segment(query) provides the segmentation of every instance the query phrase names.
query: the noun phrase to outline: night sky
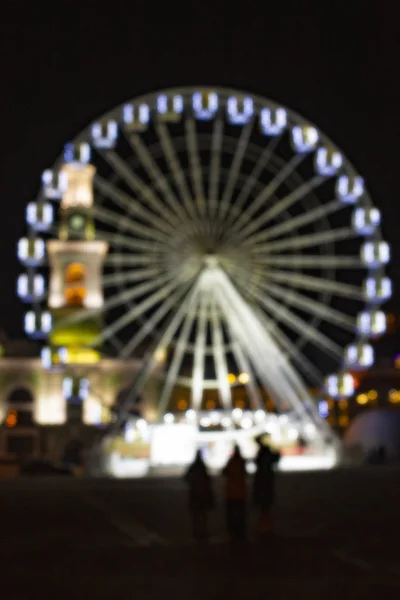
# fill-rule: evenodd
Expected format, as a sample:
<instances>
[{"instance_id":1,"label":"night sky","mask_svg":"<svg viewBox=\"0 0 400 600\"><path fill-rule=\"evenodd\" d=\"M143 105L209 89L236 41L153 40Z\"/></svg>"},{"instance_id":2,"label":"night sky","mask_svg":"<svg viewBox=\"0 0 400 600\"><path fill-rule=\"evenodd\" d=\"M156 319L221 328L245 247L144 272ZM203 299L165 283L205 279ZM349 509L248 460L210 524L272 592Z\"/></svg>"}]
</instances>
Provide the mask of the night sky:
<instances>
[{"instance_id":1,"label":"night sky","mask_svg":"<svg viewBox=\"0 0 400 600\"><path fill-rule=\"evenodd\" d=\"M22 316L24 309L15 294L15 280L21 269L16 258L16 242L24 233L25 206L36 195L42 171L52 165L65 143L91 121L118 104L139 94L177 85L212 85L229 86L269 97L309 118L338 145L365 178L376 205L383 211L383 234L392 246L392 264L388 272L395 279L395 289L400 290L399 192L400 98L398 91L400 25L387 0L379 2L380 14L360 2L348 3L345 13L321 8L325 3L306 3L309 9L315 4L315 13L288 12L277 17L272 10L273 3L265 3L265 14L260 14L256 2L245 2L248 12L231 9L215 16L206 3L185 2L185 10L174 14L165 10L160 12L153 3L126 3L140 8L124 9L125 3L114 0L102 9L100 3L69 2L55 5L56 16L38 9L40 3L13 3L0 20L1 63L0 68L1 139L0 188L1 199L0 240L1 264L0 327L12 335L22 335ZM393 311L400 297L398 292L391 303Z\"/></svg>"}]
</instances>

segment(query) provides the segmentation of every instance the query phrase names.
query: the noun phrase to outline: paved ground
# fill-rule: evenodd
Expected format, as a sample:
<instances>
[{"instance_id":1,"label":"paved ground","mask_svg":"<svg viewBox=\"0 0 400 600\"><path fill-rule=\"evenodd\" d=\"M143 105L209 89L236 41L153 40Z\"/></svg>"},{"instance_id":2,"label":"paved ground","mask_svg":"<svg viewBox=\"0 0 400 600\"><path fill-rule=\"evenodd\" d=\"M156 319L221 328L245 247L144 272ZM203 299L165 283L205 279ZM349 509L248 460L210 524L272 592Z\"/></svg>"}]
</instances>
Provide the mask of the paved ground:
<instances>
[{"instance_id":1,"label":"paved ground","mask_svg":"<svg viewBox=\"0 0 400 600\"><path fill-rule=\"evenodd\" d=\"M269 547L261 547L254 543L233 547L225 539L221 509L214 512L212 525L213 537L207 546L192 542L185 504L185 486L176 479L151 479L137 481L48 479L4 481L0 483L0 577L2 598L28 600L35 598L58 600L81 598L92 599L150 599L244 598L273 600L290 598L325 599L335 598L368 599L400 597L400 472L386 467L310 474L280 474L275 538Z\"/></svg>"}]
</instances>

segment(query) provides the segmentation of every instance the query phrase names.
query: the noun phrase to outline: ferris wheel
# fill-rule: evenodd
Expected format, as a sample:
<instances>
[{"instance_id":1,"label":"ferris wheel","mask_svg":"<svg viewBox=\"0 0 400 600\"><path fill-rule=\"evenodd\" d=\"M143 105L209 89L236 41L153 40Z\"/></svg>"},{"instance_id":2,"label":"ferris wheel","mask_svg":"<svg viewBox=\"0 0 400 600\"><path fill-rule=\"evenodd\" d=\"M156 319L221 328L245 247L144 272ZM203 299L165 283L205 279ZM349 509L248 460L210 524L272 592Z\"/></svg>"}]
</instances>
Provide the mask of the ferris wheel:
<instances>
[{"instance_id":1,"label":"ferris wheel","mask_svg":"<svg viewBox=\"0 0 400 600\"><path fill-rule=\"evenodd\" d=\"M246 388L250 410L258 412L266 407L260 390L265 389L282 411L304 406L308 387L326 385L332 398L353 395L353 370L369 368L374 361L371 339L385 332L386 318L380 307L391 295L391 284L383 269L389 258L389 245L380 236L380 211L373 205L363 180L339 149L315 125L290 110L267 99L242 92L219 88L171 89L139 97L107 113L91 125L70 144L51 170L45 171L39 196L27 206L28 235L19 242L18 255L26 270L18 279L19 298L33 305L25 317L26 332L37 338L50 338L55 327L76 326L95 316L101 324L86 337L86 346L120 358L146 357L134 388L137 394L154 369L157 354L166 353L159 403L160 413L166 413L174 386L190 388L191 414L204 411L204 390L218 389L220 410L232 409L232 388L237 385ZM49 264L65 239L76 242L72 276L79 283L83 241L102 292L85 293L75 284L71 298L76 310L58 313L56 326L53 318L63 300L50 304L46 279ZM65 347L56 348L61 361Z\"/></svg>"}]
</instances>

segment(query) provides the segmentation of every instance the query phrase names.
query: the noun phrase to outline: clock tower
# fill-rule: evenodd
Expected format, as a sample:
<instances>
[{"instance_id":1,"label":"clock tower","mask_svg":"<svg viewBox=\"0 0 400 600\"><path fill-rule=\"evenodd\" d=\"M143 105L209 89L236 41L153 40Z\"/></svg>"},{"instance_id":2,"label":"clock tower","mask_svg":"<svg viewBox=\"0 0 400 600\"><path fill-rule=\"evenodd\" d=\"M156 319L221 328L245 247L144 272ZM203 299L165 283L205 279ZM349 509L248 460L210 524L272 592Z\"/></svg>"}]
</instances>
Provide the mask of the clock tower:
<instances>
[{"instance_id":1,"label":"clock tower","mask_svg":"<svg viewBox=\"0 0 400 600\"><path fill-rule=\"evenodd\" d=\"M90 364L101 358L91 345L101 332L101 310L104 302L102 290L102 271L104 259L109 246L103 241L97 240L93 215L93 178L95 174L95 167L82 159L83 150L80 146L74 153L73 160L66 161L59 171L66 179L68 183L61 199L59 235L58 239L48 240L47 251L50 267L50 274L48 306L52 314L53 327L49 340L52 354L57 357L62 349L63 361L69 364Z\"/></svg>"}]
</instances>

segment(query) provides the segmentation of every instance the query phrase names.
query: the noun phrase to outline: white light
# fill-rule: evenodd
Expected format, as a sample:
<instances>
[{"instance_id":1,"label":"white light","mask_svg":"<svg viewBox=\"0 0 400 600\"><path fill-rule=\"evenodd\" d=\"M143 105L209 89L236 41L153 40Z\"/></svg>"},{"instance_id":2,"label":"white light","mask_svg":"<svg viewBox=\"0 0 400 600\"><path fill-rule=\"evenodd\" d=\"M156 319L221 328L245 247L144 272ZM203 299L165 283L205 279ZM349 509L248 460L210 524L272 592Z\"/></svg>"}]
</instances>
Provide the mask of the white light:
<instances>
[{"instance_id":1,"label":"white light","mask_svg":"<svg viewBox=\"0 0 400 600\"><path fill-rule=\"evenodd\" d=\"M48 203L39 204L32 202L27 205L26 216L27 223L33 227L37 231L46 231L50 227L53 222L54 216L53 206Z\"/></svg>"},{"instance_id":2,"label":"white light","mask_svg":"<svg viewBox=\"0 0 400 600\"><path fill-rule=\"evenodd\" d=\"M350 366L362 368L367 368L373 365L374 359L374 352L372 346L368 344L354 344L346 347L345 352L345 359L346 363Z\"/></svg>"},{"instance_id":3,"label":"white light","mask_svg":"<svg viewBox=\"0 0 400 600\"><path fill-rule=\"evenodd\" d=\"M183 97L180 95L175 95L171 98L164 94L162 94L157 97L157 111L159 115L174 117L179 116L183 111Z\"/></svg>"},{"instance_id":4,"label":"white light","mask_svg":"<svg viewBox=\"0 0 400 600\"><path fill-rule=\"evenodd\" d=\"M46 347L41 349L41 362L44 369L50 369L52 365L52 353L50 348Z\"/></svg>"},{"instance_id":5,"label":"white light","mask_svg":"<svg viewBox=\"0 0 400 600\"><path fill-rule=\"evenodd\" d=\"M298 439L299 435L298 431L294 428L290 428L287 433L289 440L294 441Z\"/></svg>"},{"instance_id":6,"label":"white light","mask_svg":"<svg viewBox=\"0 0 400 600\"><path fill-rule=\"evenodd\" d=\"M243 124L247 123L253 114L254 110L254 104L252 98L246 97L239 101L237 97L229 97L227 102L227 106L228 118L229 122L233 124Z\"/></svg>"},{"instance_id":7,"label":"white light","mask_svg":"<svg viewBox=\"0 0 400 600\"><path fill-rule=\"evenodd\" d=\"M255 411L254 417L256 422L261 422L266 419L266 412L263 410L260 409Z\"/></svg>"},{"instance_id":8,"label":"white light","mask_svg":"<svg viewBox=\"0 0 400 600\"><path fill-rule=\"evenodd\" d=\"M211 412L209 416L210 416L211 423L214 425L216 425L220 423L220 418L221 420L220 414L216 411L212 411L214 412Z\"/></svg>"},{"instance_id":9,"label":"white light","mask_svg":"<svg viewBox=\"0 0 400 600\"><path fill-rule=\"evenodd\" d=\"M174 421L174 415L170 413L166 413L164 416L164 422L167 424L172 424Z\"/></svg>"},{"instance_id":10,"label":"white light","mask_svg":"<svg viewBox=\"0 0 400 600\"><path fill-rule=\"evenodd\" d=\"M243 413L242 409L238 408L234 408L232 412L232 418L236 421L240 420L242 417Z\"/></svg>"},{"instance_id":11,"label":"white light","mask_svg":"<svg viewBox=\"0 0 400 600\"><path fill-rule=\"evenodd\" d=\"M135 130L140 130L146 128L149 122L150 118L150 111L149 106L145 104L135 105L130 104L126 104L123 108L123 121L130 129Z\"/></svg>"},{"instance_id":12,"label":"white light","mask_svg":"<svg viewBox=\"0 0 400 600\"><path fill-rule=\"evenodd\" d=\"M369 277L364 281L363 288L364 294L367 300L377 303L381 303L390 298L392 293L392 287L391 280L386 277Z\"/></svg>"},{"instance_id":13,"label":"white light","mask_svg":"<svg viewBox=\"0 0 400 600\"><path fill-rule=\"evenodd\" d=\"M85 143L78 144L70 143L65 145L64 152L64 161L67 163L77 163L86 164L90 162L91 154L91 150L89 144Z\"/></svg>"},{"instance_id":14,"label":"white light","mask_svg":"<svg viewBox=\"0 0 400 600\"><path fill-rule=\"evenodd\" d=\"M388 263L390 259L390 248L386 241L367 241L362 244L361 249L361 258L364 264L371 268L377 268L384 264Z\"/></svg>"},{"instance_id":15,"label":"white light","mask_svg":"<svg viewBox=\"0 0 400 600\"><path fill-rule=\"evenodd\" d=\"M253 422L251 418L249 417L245 417L241 420L240 424L243 429L249 429L253 426Z\"/></svg>"},{"instance_id":16,"label":"white light","mask_svg":"<svg viewBox=\"0 0 400 600\"><path fill-rule=\"evenodd\" d=\"M380 311L364 311L358 315L357 320L357 326L358 332L364 335L371 336L384 334L386 330L386 316L384 312Z\"/></svg>"},{"instance_id":17,"label":"white light","mask_svg":"<svg viewBox=\"0 0 400 600\"><path fill-rule=\"evenodd\" d=\"M286 414L282 414L278 417L280 424L287 424L289 422L289 418Z\"/></svg>"},{"instance_id":18,"label":"white light","mask_svg":"<svg viewBox=\"0 0 400 600\"><path fill-rule=\"evenodd\" d=\"M356 203L359 198L363 195L364 191L364 183L363 179L359 176L347 175L341 175L338 179L336 185L336 190L339 200L345 203L352 204Z\"/></svg>"},{"instance_id":19,"label":"white light","mask_svg":"<svg viewBox=\"0 0 400 600\"><path fill-rule=\"evenodd\" d=\"M108 121L105 123L94 123L91 129L91 133L93 144L96 148L102 148L109 149L114 147L117 140L118 134L118 127L116 121Z\"/></svg>"},{"instance_id":20,"label":"white light","mask_svg":"<svg viewBox=\"0 0 400 600\"><path fill-rule=\"evenodd\" d=\"M228 417L223 417L221 421L221 423L222 427L226 428L230 428L232 424L232 420Z\"/></svg>"},{"instance_id":21,"label":"white light","mask_svg":"<svg viewBox=\"0 0 400 600\"><path fill-rule=\"evenodd\" d=\"M190 409L186 411L185 415L187 419L191 421L196 420L197 416L195 411L192 409Z\"/></svg>"},{"instance_id":22,"label":"white light","mask_svg":"<svg viewBox=\"0 0 400 600\"><path fill-rule=\"evenodd\" d=\"M27 265L32 266L36 266L40 265L45 255L45 244L43 239L37 238L22 238L18 243L18 257L21 262Z\"/></svg>"},{"instance_id":23,"label":"white light","mask_svg":"<svg viewBox=\"0 0 400 600\"><path fill-rule=\"evenodd\" d=\"M272 109L270 108L263 108L260 112L260 123L263 133L267 135L274 136L281 134L287 125L287 111L283 108Z\"/></svg>"},{"instance_id":24,"label":"white light","mask_svg":"<svg viewBox=\"0 0 400 600\"><path fill-rule=\"evenodd\" d=\"M249 383L250 379L249 373L243 372L238 375L238 382L244 385L248 383Z\"/></svg>"},{"instance_id":25,"label":"white light","mask_svg":"<svg viewBox=\"0 0 400 600\"><path fill-rule=\"evenodd\" d=\"M143 419L138 419L136 423L136 427L138 430L143 432L147 430L147 422Z\"/></svg>"},{"instance_id":26,"label":"white light","mask_svg":"<svg viewBox=\"0 0 400 600\"><path fill-rule=\"evenodd\" d=\"M321 175L325 175L327 176L334 175L341 166L343 161L341 153L336 150L323 147L317 149L315 161L316 167L317 172Z\"/></svg>"},{"instance_id":27,"label":"white light","mask_svg":"<svg viewBox=\"0 0 400 600\"><path fill-rule=\"evenodd\" d=\"M73 381L72 377L64 377L62 383L62 389L64 398L67 400L71 398L73 394Z\"/></svg>"},{"instance_id":28,"label":"white light","mask_svg":"<svg viewBox=\"0 0 400 600\"><path fill-rule=\"evenodd\" d=\"M297 152L302 153L309 152L314 149L318 141L319 137L318 132L315 127L305 125L303 126L294 126L292 130L292 139L294 147Z\"/></svg>"},{"instance_id":29,"label":"white light","mask_svg":"<svg viewBox=\"0 0 400 600\"><path fill-rule=\"evenodd\" d=\"M66 190L68 186L68 179L65 173L61 172L56 173L50 170L45 170L42 175L42 181L43 191L46 198L53 199L60 199Z\"/></svg>"},{"instance_id":30,"label":"white light","mask_svg":"<svg viewBox=\"0 0 400 600\"><path fill-rule=\"evenodd\" d=\"M124 439L126 443L133 443L135 439L136 435L136 433L134 427L132 423L128 423L125 425L124 432Z\"/></svg>"},{"instance_id":31,"label":"white light","mask_svg":"<svg viewBox=\"0 0 400 600\"><path fill-rule=\"evenodd\" d=\"M208 93L194 92L192 99L192 104L194 113L196 118L202 120L208 120L212 119L215 115L218 109L218 98L217 94L213 92Z\"/></svg>"},{"instance_id":32,"label":"white light","mask_svg":"<svg viewBox=\"0 0 400 600\"><path fill-rule=\"evenodd\" d=\"M349 397L353 395L354 391L354 379L350 373L342 373L338 375L334 373L326 378L325 387L328 394L331 398Z\"/></svg>"},{"instance_id":33,"label":"white light","mask_svg":"<svg viewBox=\"0 0 400 600\"><path fill-rule=\"evenodd\" d=\"M211 423L211 419L208 417L202 417L200 420L200 425L205 428L210 427Z\"/></svg>"},{"instance_id":34,"label":"white light","mask_svg":"<svg viewBox=\"0 0 400 600\"><path fill-rule=\"evenodd\" d=\"M304 428L304 430L305 434L308 438L313 439L316 437L317 430L314 424L312 423L307 423Z\"/></svg>"},{"instance_id":35,"label":"white light","mask_svg":"<svg viewBox=\"0 0 400 600\"><path fill-rule=\"evenodd\" d=\"M41 299L43 297L45 290L45 284L44 277L39 274L29 275L25 274L21 274L18 278L17 283L17 294L22 300L26 302L30 302Z\"/></svg>"},{"instance_id":36,"label":"white light","mask_svg":"<svg viewBox=\"0 0 400 600\"><path fill-rule=\"evenodd\" d=\"M83 400L87 398L89 394L90 384L89 380L86 378L81 378L79 384L79 397Z\"/></svg>"},{"instance_id":37,"label":"white light","mask_svg":"<svg viewBox=\"0 0 400 600\"><path fill-rule=\"evenodd\" d=\"M376 229L380 224L381 218L380 212L377 208L373 207L356 207L353 213L352 220L353 227L356 232L362 235L369 235L374 233Z\"/></svg>"}]
</instances>

